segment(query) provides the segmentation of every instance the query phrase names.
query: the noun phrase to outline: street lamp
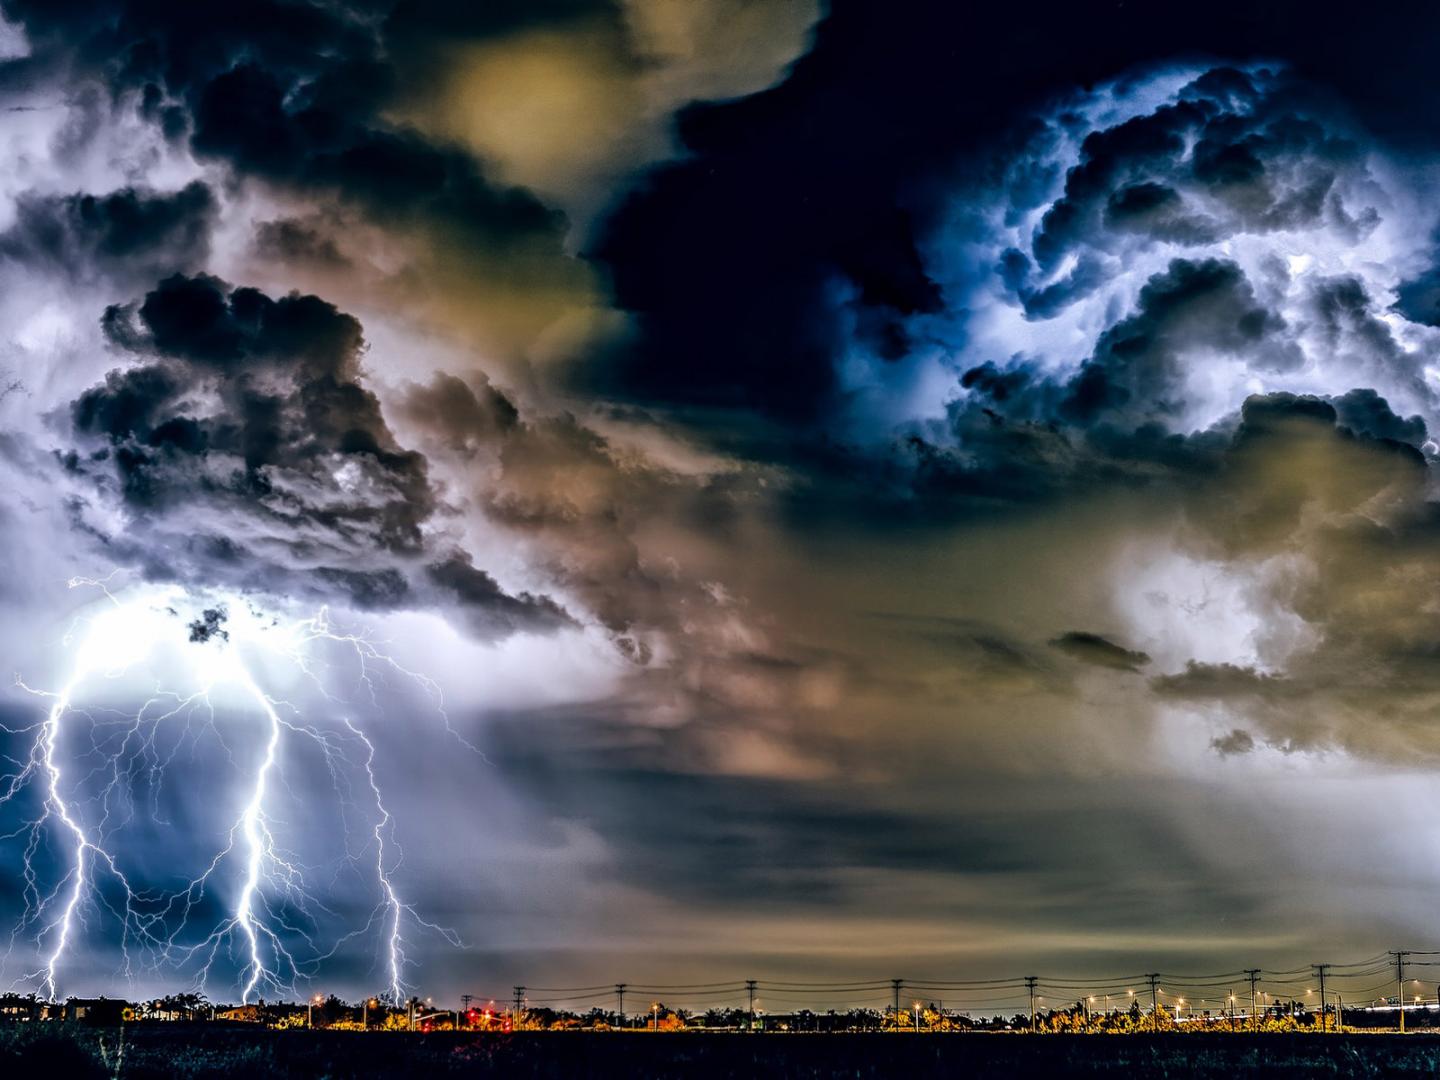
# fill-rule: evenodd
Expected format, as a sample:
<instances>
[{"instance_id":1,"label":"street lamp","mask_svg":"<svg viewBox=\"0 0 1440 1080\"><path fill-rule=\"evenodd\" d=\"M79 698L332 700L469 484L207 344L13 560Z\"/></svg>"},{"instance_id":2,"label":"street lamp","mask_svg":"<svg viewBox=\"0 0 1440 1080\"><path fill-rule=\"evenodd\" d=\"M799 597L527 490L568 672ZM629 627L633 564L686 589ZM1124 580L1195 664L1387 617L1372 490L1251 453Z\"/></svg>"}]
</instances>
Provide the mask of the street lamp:
<instances>
[{"instance_id":1,"label":"street lamp","mask_svg":"<svg viewBox=\"0 0 1440 1080\"><path fill-rule=\"evenodd\" d=\"M651 1009L652 1013L653 1030L658 1033L658 1012L659 1004L658 1003L652 1003Z\"/></svg>"},{"instance_id":2,"label":"street lamp","mask_svg":"<svg viewBox=\"0 0 1440 1080\"><path fill-rule=\"evenodd\" d=\"M919 1033L920 1027L921 1002L917 1001L913 1002L914 1010L914 1026L916 1033Z\"/></svg>"},{"instance_id":3,"label":"street lamp","mask_svg":"<svg viewBox=\"0 0 1440 1080\"><path fill-rule=\"evenodd\" d=\"M362 1007L362 1027L368 1030L368 1011L371 1006L379 1004L372 998L366 998Z\"/></svg>"},{"instance_id":4,"label":"street lamp","mask_svg":"<svg viewBox=\"0 0 1440 1080\"><path fill-rule=\"evenodd\" d=\"M307 1011L307 1027L313 1028L313 1010L314 1006L321 1003L322 999L321 995L317 994L312 997L309 1003Z\"/></svg>"}]
</instances>

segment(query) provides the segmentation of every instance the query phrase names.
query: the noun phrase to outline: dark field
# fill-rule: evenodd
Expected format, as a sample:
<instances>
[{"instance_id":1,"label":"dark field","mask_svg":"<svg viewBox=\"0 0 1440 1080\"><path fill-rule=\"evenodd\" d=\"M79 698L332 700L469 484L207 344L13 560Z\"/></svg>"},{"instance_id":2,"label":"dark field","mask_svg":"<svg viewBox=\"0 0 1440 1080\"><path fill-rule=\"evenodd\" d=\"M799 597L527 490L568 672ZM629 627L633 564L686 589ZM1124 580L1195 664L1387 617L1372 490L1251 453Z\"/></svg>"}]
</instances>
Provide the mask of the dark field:
<instances>
[{"instance_id":1,"label":"dark field","mask_svg":"<svg viewBox=\"0 0 1440 1080\"><path fill-rule=\"evenodd\" d=\"M213 1026L148 1025L109 1030L26 1023L0 1029L0 1076L62 1080L109 1077L169 1080L240 1077L310 1080L385 1075L529 1078L712 1077L796 1077L801 1078L1087 1076L1138 1077L1273 1077L1434 1075L1440 1067L1440 1036L1328 1035L1031 1036L991 1034L919 1035L811 1035L522 1033L513 1035L275 1032Z\"/></svg>"}]
</instances>

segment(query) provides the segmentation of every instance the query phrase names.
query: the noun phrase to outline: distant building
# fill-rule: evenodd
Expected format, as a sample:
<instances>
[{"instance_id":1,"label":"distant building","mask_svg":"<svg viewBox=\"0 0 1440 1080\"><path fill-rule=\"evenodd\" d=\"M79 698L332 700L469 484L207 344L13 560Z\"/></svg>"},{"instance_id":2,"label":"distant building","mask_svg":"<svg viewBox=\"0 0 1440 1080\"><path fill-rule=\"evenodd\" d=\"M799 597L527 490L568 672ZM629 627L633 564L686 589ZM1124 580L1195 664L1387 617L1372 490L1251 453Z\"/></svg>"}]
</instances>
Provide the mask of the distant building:
<instances>
[{"instance_id":1,"label":"distant building","mask_svg":"<svg viewBox=\"0 0 1440 1080\"><path fill-rule=\"evenodd\" d=\"M23 996L11 993L0 996L0 1021L9 1022L28 1022L42 1019L44 1015L45 1003L41 1002L33 995Z\"/></svg>"},{"instance_id":2,"label":"distant building","mask_svg":"<svg viewBox=\"0 0 1440 1080\"><path fill-rule=\"evenodd\" d=\"M264 1019L260 1006L253 1004L218 1009L215 1015L217 1020L248 1023L260 1023Z\"/></svg>"},{"instance_id":3,"label":"distant building","mask_svg":"<svg viewBox=\"0 0 1440 1080\"><path fill-rule=\"evenodd\" d=\"M137 1008L137 1016L144 1021L183 1022L207 1018L210 1011L208 1004L191 995L181 995L143 1002Z\"/></svg>"},{"instance_id":4,"label":"distant building","mask_svg":"<svg viewBox=\"0 0 1440 1080\"><path fill-rule=\"evenodd\" d=\"M133 1017L134 1012L129 1003L123 1000L101 997L96 999L70 998L64 1003L63 1020L105 1026L118 1025L127 1018L127 1013Z\"/></svg>"}]
</instances>

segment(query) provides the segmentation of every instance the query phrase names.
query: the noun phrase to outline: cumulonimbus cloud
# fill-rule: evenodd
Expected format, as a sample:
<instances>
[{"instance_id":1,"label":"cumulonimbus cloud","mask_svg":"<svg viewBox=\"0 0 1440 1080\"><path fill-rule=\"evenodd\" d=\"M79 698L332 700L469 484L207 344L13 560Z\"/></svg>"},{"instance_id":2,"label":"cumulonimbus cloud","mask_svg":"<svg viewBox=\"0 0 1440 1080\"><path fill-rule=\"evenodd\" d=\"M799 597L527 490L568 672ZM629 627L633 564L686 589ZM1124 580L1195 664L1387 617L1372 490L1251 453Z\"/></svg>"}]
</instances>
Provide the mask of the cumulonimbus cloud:
<instances>
[{"instance_id":1,"label":"cumulonimbus cloud","mask_svg":"<svg viewBox=\"0 0 1440 1080\"><path fill-rule=\"evenodd\" d=\"M66 469L89 480L120 512L124 529L106 537L108 547L151 577L208 587L222 585L276 595L337 595L356 608L380 610L439 603L459 610L468 624L486 637L553 629L572 622L556 601L527 594L509 595L460 551L437 549L434 521L439 505L423 454L399 446L362 374L363 332L357 320L315 296L294 294L274 299L253 288L234 288L211 276L166 277L140 303L112 306L103 317L108 339L139 362L112 371L74 401L69 412L79 445L62 456Z\"/></svg>"}]
</instances>

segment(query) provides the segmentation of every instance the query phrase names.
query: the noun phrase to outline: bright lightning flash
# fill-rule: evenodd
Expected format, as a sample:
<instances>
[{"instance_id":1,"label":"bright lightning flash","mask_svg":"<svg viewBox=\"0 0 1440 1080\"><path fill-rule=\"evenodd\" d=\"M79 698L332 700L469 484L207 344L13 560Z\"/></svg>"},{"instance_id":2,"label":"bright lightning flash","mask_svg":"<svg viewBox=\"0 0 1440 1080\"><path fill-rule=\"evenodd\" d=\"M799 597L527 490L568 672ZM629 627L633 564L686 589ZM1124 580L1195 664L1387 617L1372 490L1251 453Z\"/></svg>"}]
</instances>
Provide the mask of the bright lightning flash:
<instances>
[{"instance_id":1,"label":"bright lightning flash","mask_svg":"<svg viewBox=\"0 0 1440 1080\"><path fill-rule=\"evenodd\" d=\"M24 937L34 938L39 966L16 979L54 1001L63 969L92 913L118 922L125 977L134 978L138 969L188 971L197 988L204 990L218 964L234 964L242 1002L267 992L298 995L297 985L353 939L373 934L391 1001L406 999L406 932L431 931L459 947L455 933L425 920L400 895L394 876L403 858L377 773L377 747L350 713L379 709L379 681L396 675L420 687L454 739L437 684L393 660L376 641L334 630L325 611L290 622L260 612L243 600L197 602L179 589L153 589L117 597L102 582L77 578L71 586L95 586L105 593L99 612L77 620L64 642L74 652L68 678L57 692L21 688L49 701L44 716L28 726L0 728L10 739L28 740L28 752L0 756L0 807L23 808L21 824L0 837L23 842L21 884L26 906L1 965ZM214 737L240 780L241 799L207 866L176 889L141 889L127 875L122 830L134 821L137 781L151 793L151 819L164 817L157 792L184 746L193 755L203 737ZM275 810L277 790L293 795L286 778L287 757L303 743L318 749L337 793L345 822L358 813L369 820L368 839L355 849L347 837L340 860L370 877L378 900L368 919L327 943L316 927L329 912L307 883L313 872L284 841L285 821ZM143 704L132 711L85 703L105 696L103 681L135 683L138 669L160 663L185 673L171 685L146 684ZM326 719L316 720L263 686L303 681L324 698ZM248 755L239 759L221 733L217 708L259 719L246 724ZM355 702L330 692L332 659L339 655L368 702ZM203 924L212 896L223 904L224 915ZM349 792L363 782L365 806L356 805ZM69 748L88 734L91 743L79 753ZM60 869L46 871L46 854Z\"/></svg>"}]
</instances>

